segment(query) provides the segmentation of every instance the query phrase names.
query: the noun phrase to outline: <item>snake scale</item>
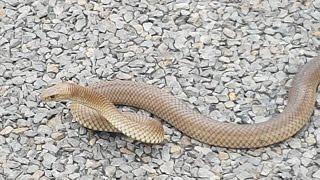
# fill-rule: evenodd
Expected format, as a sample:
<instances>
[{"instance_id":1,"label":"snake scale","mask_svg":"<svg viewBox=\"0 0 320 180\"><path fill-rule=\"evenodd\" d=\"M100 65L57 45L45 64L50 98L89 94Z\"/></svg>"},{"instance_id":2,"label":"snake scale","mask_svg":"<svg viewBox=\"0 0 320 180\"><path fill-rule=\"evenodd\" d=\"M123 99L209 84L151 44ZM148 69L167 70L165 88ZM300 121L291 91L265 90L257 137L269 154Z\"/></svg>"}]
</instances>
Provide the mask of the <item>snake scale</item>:
<instances>
[{"instance_id":1,"label":"snake scale","mask_svg":"<svg viewBox=\"0 0 320 180\"><path fill-rule=\"evenodd\" d=\"M221 122L209 118L192 109L185 103L163 90L147 84L129 81L113 81L100 83L86 87L66 82L57 84L43 91L41 98L46 101L55 100L72 100L71 111L80 124L91 129L102 131L120 132L134 139L149 143L158 143L162 141L164 137L163 129L160 122L153 119L147 119L146 117L123 113L117 110L114 104L128 105L146 110L169 123L183 133L195 139L208 144L222 147L237 148L254 148L263 147L283 141L296 134L302 127L306 125L312 115L316 97L316 93L320 80L320 57L316 57L304 65L294 78L289 92L287 105L284 110L267 121L261 123L251 124L240 124Z\"/></svg>"}]
</instances>

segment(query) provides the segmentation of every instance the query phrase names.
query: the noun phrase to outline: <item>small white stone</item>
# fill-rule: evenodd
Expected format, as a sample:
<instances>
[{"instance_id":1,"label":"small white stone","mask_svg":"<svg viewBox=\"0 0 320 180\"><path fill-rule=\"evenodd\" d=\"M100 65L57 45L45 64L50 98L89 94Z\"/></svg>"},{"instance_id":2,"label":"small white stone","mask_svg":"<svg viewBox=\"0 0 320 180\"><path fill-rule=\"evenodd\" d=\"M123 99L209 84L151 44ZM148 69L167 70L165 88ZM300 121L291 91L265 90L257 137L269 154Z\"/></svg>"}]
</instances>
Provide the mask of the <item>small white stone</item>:
<instances>
[{"instance_id":1,"label":"small white stone","mask_svg":"<svg viewBox=\"0 0 320 180\"><path fill-rule=\"evenodd\" d=\"M231 108L235 106L235 103L232 101L229 101L225 102L225 107L227 108Z\"/></svg>"},{"instance_id":2,"label":"small white stone","mask_svg":"<svg viewBox=\"0 0 320 180\"><path fill-rule=\"evenodd\" d=\"M311 176L315 178L320 178L320 170L317 171Z\"/></svg>"},{"instance_id":3,"label":"small white stone","mask_svg":"<svg viewBox=\"0 0 320 180\"><path fill-rule=\"evenodd\" d=\"M231 38L235 38L236 34L233 30L226 28L225 29L224 27L223 32L227 37Z\"/></svg>"},{"instance_id":4,"label":"small white stone","mask_svg":"<svg viewBox=\"0 0 320 180\"><path fill-rule=\"evenodd\" d=\"M8 126L6 127L0 131L0 135L6 135L11 133L13 129L11 126Z\"/></svg>"},{"instance_id":5,"label":"small white stone","mask_svg":"<svg viewBox=\"0 0 320 180\"><path fill-rule=\"evenodd\" d=\"M206 155L210 152L211 152L213 151L209 148L199 146L195 146L195 148L194 149L199 152L205 155Z\"/></svg>"},{"instance_id":6,"label":"small white stone","mask_svg":"<svg viewBox=\"0 0 320 180\"><path fill-rule=\"evenodd\" d=\"M225 160L229 159L229 154L225 152L219 152L218 156L220 160Z\"/></svg>"},{"instance_id":7,"label":"small white stone","mask_svg":"<svg viewBox=\"0 0 320 180\"><path fill-rule=\"evenodd\" d=\"M87 4L87 0L78 0L78 4L80 5L84 5Z\"/></svg>"},{"instance_id":8,"label":"small white stone","mask_svg":"<svg viewBox=\"0 0 320 180\"><path fill-rule=\"evenodd\" d=\"M145 23L143 25L144 30L148 32L148 31L152 28L153 24L149 22Z\"/></svg>"},{"instance_id":9,"label":"small white stone","mask_svg":"<svg viewBox=\"0 0 320 180\"><path fill-rule=\"evenodd\" d=\"M59 71L59 65L57 64L48 64L47 67L47 72L58 73Z\"/></svg>"},{"instance_id":10,"label":"small white stone","mask_svg":"<svg viewBox=\"0 0 320 180\"><path fill-rule=\"evenodd\" d=\"M312 135L311 135L306 138L306 142L307 142L309 146L316 144L316 142L317 142L315 137Z\"/></svg>"}]
</instances>

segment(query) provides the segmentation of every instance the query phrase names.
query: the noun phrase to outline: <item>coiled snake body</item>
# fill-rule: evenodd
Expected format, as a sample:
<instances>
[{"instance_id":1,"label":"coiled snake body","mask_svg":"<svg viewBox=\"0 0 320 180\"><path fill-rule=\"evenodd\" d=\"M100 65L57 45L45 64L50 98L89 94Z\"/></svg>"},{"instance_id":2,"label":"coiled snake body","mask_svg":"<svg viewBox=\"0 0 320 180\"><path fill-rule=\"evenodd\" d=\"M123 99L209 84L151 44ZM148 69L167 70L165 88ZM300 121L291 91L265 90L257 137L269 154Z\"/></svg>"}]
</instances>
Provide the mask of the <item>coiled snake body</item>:
<instances>
[{"instance_id":1,"label":"coiled snake body","mask_svg":"<svg viewBox=\"0 0 320 180\"><path fill-rule=\"evenodd\" d=\"M149 143L160 143L163 139L163 130L161 124L153 119L149 120L144 117L130 114L123 114L117 110L114 104L120 104L132 106L144 109L150 112L171 124L176 128L187 135L202 142L212 145L234 148L256 148L269 145L283 141L296 134L308 121L312 113L315 102L317 88L320 81L320 58L317 57L307 63L294 78L289 94L286 108L279 114L265 122L253 124L239 124L220 122L209 118L191 109L184 103L165 91L143 83L124 81L114 81L102 83L86 87L68 83L60 83L43 91L41 97L45 100L72 100L76 102L71 105L71 111L81 124L89 128L96 130L118 131L128 136L141 141Z\"/></svg>"}]
</instances>

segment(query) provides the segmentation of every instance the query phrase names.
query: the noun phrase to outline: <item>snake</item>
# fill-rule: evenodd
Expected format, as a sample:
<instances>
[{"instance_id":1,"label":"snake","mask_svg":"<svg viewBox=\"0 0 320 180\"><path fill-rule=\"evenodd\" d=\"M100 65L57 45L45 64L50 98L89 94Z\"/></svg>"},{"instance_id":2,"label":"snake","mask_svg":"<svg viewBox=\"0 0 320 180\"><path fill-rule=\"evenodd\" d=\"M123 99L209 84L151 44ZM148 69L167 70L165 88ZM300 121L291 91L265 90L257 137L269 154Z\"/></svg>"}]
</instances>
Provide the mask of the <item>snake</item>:
<instances>
[{"instance_id":1,"label":"snake","mask_svg":"<svg viewBox=\"0 0 320 180\"><path fill-rule=\"evenodd\" d=\"M316 100L317 90L320 80L320 56L314 58L306 63L293 78L289 91L287 103L285 107L281 112L271 116L267 121L256 123L250 123L244 124L225 122L213 119L203 114L191 107L188 103L177 98L165 88L158 88L152 85L146 83L124 80L115 80L98 83L86 86L82 86L74 83L66 82L60 82L43 90L40 96L43 101L63 101L68 100L72 101L70 107L72 113L80 124L91 129L101 131L119 132L133 139L147 143L161 143L164 139L164 131L161 122L153 118L147 117L133 113L119 111L116 105L125 105L143 109L147 111L170 124L178 130L189 137L209 145L230 148L259 148L282 142L297 134L309 121L314 109Z\"/></svg>"}]
</instances>

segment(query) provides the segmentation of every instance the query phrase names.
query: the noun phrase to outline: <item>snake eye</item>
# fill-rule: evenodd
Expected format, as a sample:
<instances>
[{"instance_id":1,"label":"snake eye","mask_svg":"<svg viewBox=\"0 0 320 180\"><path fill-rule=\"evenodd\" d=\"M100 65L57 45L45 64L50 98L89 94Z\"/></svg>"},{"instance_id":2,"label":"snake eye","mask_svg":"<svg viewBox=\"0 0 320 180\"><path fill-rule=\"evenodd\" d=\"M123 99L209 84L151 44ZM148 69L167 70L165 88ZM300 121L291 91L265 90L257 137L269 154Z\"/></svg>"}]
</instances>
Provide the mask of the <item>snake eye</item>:
<instances>
[{"instance_id":1,"label":"snake eye","mask_svg":"<svg viewBox=\"0 0 320 180\"><path fill-rule=\"evenodd\" d=\"M55 99L56 97L56 95L53 95L49 96L49 99Z\"/></svg>"}]
</instances>

